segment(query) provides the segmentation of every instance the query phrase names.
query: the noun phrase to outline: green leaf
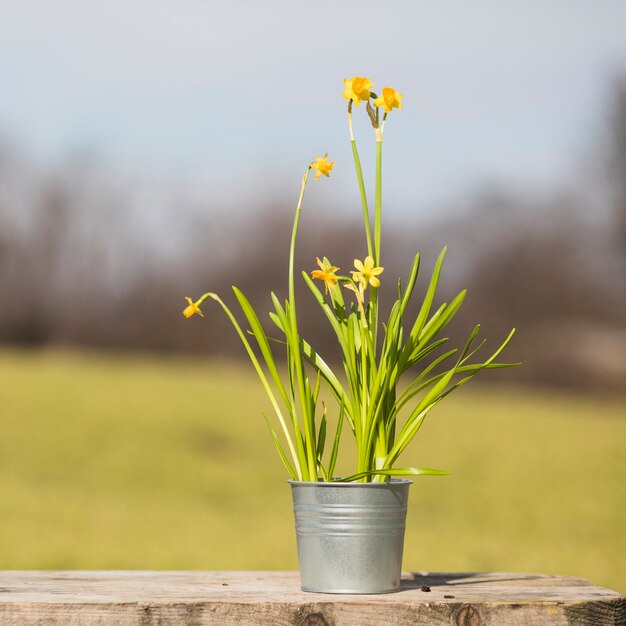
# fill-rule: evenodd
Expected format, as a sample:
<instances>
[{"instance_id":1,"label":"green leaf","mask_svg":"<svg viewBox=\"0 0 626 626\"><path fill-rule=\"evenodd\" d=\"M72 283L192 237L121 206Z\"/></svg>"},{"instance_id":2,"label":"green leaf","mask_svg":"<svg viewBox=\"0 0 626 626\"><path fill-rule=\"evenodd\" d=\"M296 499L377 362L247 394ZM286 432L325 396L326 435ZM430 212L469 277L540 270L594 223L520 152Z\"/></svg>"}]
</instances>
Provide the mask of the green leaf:
<instances>
[{"instance_id":1,"label":"green leaf","mask_svg":"<svg viewBox=\"0 0 626 626\"><path fill-rule=\"evenodd\" d=\"M282 461L285 467L293 480L298 480L297 476L288 460L283 448L278 437L276 433L272 427L268 418L264 413L262 413L269 430L272 436L275 446Z\"/></svg>"},{"instance_id":2,"label":"green leaf","mask_svg":"<svg viewBox=\"0 0 626 626\"><path fill-rule=\"evenodd\" d=\"M420 259L420 255L418 252L414 258L404 294L402 298L400 309L400 317L402 317L405 311L414 289L419 271Z\"/></svg>"},{"instance_id":3,"label":"green leaf","mask_svg":"<svg viewBox=\"0 0 626 626\"><path fill-rule=\"evenodd\" d=\"M317 439L317 459L321 462L323 455L325 446L326 436L327 420L326 416L326 412L324 410L320 424Z\"/></svg>"},{"instance_id":4,"label":"green leaf","mask_svg":"<svg viewBox=\"0 0 626 626\"><path fill-rule=\"evenodd\" d=\"M332 480L336 463L340 441L344 416L345 412L345 405L342 399L336 431L330 458L328 466L328 477Z\"/></svg>"},{"instance_id":5,"label":"green leaf","mask_svg":"<svg viewBox=\"0 0 626 626\"><path fill-rule=\"evenodd\" d=\"M305 340L301 340L301 349L303 354L309 363L318 371L319 371L328 384L333 394L339 402L343 400L347 397L339 380L334 373L332 369L314 349Z\"/></svg>"},{"instance_id":6,"label":"green leaf","mask_svg":"<svg viewBox=\"0 0 626 626\"><path fill-rule=\"evenodd\" d=\"M454 348L441 355L426 367L409 385L401 395L398 401L398 411L413 397L422 390L430 385L435 383L448 373L444 372L429 379L420 385L418 387L417 383L421 380L440 364L455 354L459 350Z\"/></svg>"},{"instance_id":7,"label":"green leaf","mask_svg":"<svg viewBox=\"0 0 626 626\"><path fill-rule=\"evenodd\" d=\"M420 345L427 342L441 331L453 318L462 304L465 298L467 291L463 290L454 298L452 302L443 309L434 324L430 324L422 330L419 335L419 341Z\"/></svg>"},{"instance_id":8,"label":"green leaf","mask_svg":"<svg viewBox=\"0 0 626 626\"><path fill-rule=\"evenodd\" d=\"M442 266L447 249L447 247L444 247L439 256L434 267L426 294L410 335L418 336L423 328L431 308L434 299L440 276Z\"/></svg>"},{"instance_id":9,"label":"green leaf","mask_svg":"<svg viewBox=\"0 0 626 626\"><path fill-rule=\"evenodd\" d=\"M246 296L237 287L233 287L234 293L249 324L261 351L262 355L276 387L286 405L289 406L290 401L281 379L268 339L257 315Z\"/></svg>"},{"instance_id":10,"label":"green leaf","mask_svg":"<svg viewBox=\"0 0 626 626\"><path fill-rule=\"evenodd\" d=\"M240 338L266 393L279 420L285 436L287 440L295 466L298 480L302 480L304 477L302 470L301 461L304 460L302 455L297 454L291 437L283 415L270 385L260 364L258 359L233 313L225 303L215 294L211 294L211 297L218 302L230 320L236 332ZM296 432L296 443L300 442Z\"/></svg>"},{"instance_id":11,"label":"green leaf","mask_svg":"<svg viewBox=\"0 0 626 626\"><path fill-rule=\"evenodd\" d=\"M461 354L460 360L461 362L465 359L468 354L472 344L478 333L480 329L480 324L476 324L466 343L464 349Z\"/></svg>"},{"instance_id":12,"label":"green leaf","mask_svg":"<svg viewBox=\"0 0 626 626\"><path fill-rule=\"evenodd\" d=\"M413 439L421 427L428 413L438 404L438 400L431 402L431 403L419 413L413 412L405 424L388 455L385 464L391 467Z\"/></svg>"},{"instance_id":13,"label":"green leaf","mask_svg":"<svg viewBox=\"0 0 626 626\"><path fill-rule=\"evenodd\" d=\"M391 476L405 476L428 475L438 476L451 475L451 472L441 470L426 468L411 468L399 468L377 469L361 472L348 477L336 480L335 482L353 482L362 478L376 475Z\"/></svg>"},{"instance_id":14,"label":"green leaf","mask_svg":"<svg viewBox=\"0 0 626 626\"><path fill-rule=\"evenodd\" d=\"M422 360L431 353L450 339L446 337L436 341L422 348L418 347L416 349L410 357L411 366Z\"/></svg>"},{"instance_id":15,"label":"green leaf","mask_svg":"<svg viewBox=\"0 0 626 626\"><path fill-rule=\"evenodd\" d=\"M305 271L302 275L306 283L329 321L337 337L341 351L345 355L348 351L347 346L342 327L336 317L334 310L325 302L323 295Z\"/></svg>"}]
</instances>

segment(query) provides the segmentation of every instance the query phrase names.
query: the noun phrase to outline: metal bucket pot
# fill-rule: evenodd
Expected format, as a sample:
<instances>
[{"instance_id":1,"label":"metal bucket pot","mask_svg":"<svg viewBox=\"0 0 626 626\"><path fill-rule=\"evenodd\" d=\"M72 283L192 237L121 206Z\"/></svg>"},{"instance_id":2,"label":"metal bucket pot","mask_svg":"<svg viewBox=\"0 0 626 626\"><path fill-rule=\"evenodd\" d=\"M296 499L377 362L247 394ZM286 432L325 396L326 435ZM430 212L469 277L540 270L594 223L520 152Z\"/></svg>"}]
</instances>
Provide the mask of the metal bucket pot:
<instances>
[{"instance_id":1,"label":"metal bucket pot","mask_svg":"<svg viewBox=\"0 0 626 626\"><path fill-rule=\"evenodd\" d=\"M406 516L410 480L394 480L384 483L291 482L302 590L314 592L362 594L393 592L399 590Z\"/></svg>"}]
</instances>

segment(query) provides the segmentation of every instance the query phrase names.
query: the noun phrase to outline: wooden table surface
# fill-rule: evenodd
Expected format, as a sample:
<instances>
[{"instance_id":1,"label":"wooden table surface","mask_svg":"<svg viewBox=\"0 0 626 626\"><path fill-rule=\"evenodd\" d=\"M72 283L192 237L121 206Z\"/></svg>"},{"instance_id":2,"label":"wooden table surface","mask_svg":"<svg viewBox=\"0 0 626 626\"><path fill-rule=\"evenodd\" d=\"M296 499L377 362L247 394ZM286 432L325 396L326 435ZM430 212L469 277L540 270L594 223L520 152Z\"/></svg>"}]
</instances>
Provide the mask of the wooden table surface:
<instances>
[{"instance_id":1,"label":"wooden table surface","mask_svg":"<svg viewBox=\"0 0 626 626\"><path fill-rule=\"evenodd\" d=\"M554 625L583 626L626 625L626 598L615 591L597 587L585 580L571 577L507 573L413 573L403 575L401 590L397 593L378 595L334 595L301 592L297 572L105 571L1 571L0 576L0 625L22 626L39 625L135 626L162 625L185 626L262 624L293 626L444 625L461 626Z\"/></svg>"}]
</instances>

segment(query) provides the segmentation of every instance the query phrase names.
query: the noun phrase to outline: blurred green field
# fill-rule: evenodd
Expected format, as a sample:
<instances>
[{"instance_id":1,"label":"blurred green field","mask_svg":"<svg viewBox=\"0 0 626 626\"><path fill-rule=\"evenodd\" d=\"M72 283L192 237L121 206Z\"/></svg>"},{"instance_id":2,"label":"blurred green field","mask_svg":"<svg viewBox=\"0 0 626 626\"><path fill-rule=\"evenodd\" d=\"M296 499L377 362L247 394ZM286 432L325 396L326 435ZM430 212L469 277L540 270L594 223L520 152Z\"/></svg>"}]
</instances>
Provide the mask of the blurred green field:
<instances>
[{"instance_id":1,"label":"blurred green field","mask_svg":"<svg viewBox=\"0 0 626 626\"><path fill-rule=\"evenodd\" d=\"M295 569L297 564L289 488L261 415L268 405L252 371L239 363L49 352L24 353L0 350L0 569ZM583 576L600 585L626 592L626 405L625 400L483 387L462 389L434 411L404 462L451 470L453 477L425 477L414 480L408 521L404 569L418 571L509 571L555 573Z\"/></svg>"}]
</instances>

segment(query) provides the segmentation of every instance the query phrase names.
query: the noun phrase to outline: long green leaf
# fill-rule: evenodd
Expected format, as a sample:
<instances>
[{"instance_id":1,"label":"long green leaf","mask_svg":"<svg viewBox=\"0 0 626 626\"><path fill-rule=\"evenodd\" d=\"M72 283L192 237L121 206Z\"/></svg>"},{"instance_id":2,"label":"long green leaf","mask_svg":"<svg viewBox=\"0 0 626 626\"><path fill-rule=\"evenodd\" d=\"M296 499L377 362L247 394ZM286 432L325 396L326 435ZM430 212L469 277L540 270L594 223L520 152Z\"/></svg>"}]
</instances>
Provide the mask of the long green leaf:
<instances>
[{"instance_id":1,"label":"long green leaf","mask_svg":"<svg viewBox=\"0 0 626 626\"><path fill-rule=\"evenodd\" d=\"M418 414L414 414L407 421L401 431L392 448L388 454L384 465L391 468L396 461L415 436L423 424L428 413L439 403L437 399L428 405Z\"/></svg>"},{"instance_id":2,"label":"long green leaf","mask_svg":"<svg viewBox=\"0 0 626 626\"><path fill-rule=\"evenodd\" d=\"M317 459L321 462L324 453L326 438L327 420L326 415L326 411L324 410L320 423L317 439Z\"/></svg>"},{"instance_id":3,"label":"long green leaf","mask_svg":"<svg viewBox=\"0 0 626 626\"><path fill-rule=\"evenodd\" d=\"M418 337L419 345L426 343L448 325L455 315L462 304L466 296L466 290L463 290L444 309L438 317L435 323L426 328L426 327L420 332Z\"/></svg>"},{"instance_id":4,"label":"long green leaf","mask_svg":"<svg viewBox=\"0 0 626 626\"><path fill-rule=\"evenodd\" d=\"M237 287L233 287L233 291L248 322L258 344L269 372L286 406L290 406L290 401L282 382L282 379L277 368L275 359L266 334L255 311L246 296Z\"/></svg>"},{"instance_id":5,"label":"long green leaf","mask_svg":"<svg viewBox=\"0 0 626 626\"><path fill-rule=\"evenodd\" d=\"M272 436L275 446L282 461L285 467L293 480L297 480L298 479L296 474L288 460L283 448L278 437L276 433L272 427L268 418L264 413L262 413L269 430Z\"/></svg>"},{"instance_id":6,"label":"long green leaf","mask_svg":"<svg viewBox=\"0 0 626 626\"><path fill-rule=\"evenodd\" d=\"M375 475L392 476L405 476L428 475L436 475L438 476L451 475L451 472L441 470L426 468L400 468L376 469L357 473L345 478L338 479L334 482L353 482L359 479Z\"/></svg>"},{"instance_id":7,"label":"long green leaf","mask_svg":"<svg viewBox=\"0 0 626 626\"><path fill-rule=\"evenodd\" d=\"M445 343L450 339L445 337L430 344L424 347L416 349L416 351L411 355L410 360L413 365L417 363L422 360L432 352Z\"/></svg>"},{"instance_id":8,"label":"long green leaf","mask_svg":"<svg viewBox=\"0 0 626 626\"><path fill-rule=\"evenodd\" d=\"M446 375L446 371L439 375L435 376L418 386L417 383L425 377L431 371L446 360L455 354L459 350L454 348L441 355L426 367L410 384L401 395L398 401L398 410L404 406L407 402L423 389L436 382Z\"/></svg>"},{"instance_id":9,"label":"long green leaf","mask_svg":"<svg viewBox=\"0 0 626 626\"><path fill-rule=\"evenodd\" d=\"M275 396L259 362L252 348L230 308L215 294L211 294L211 297L218 302L230 320L245 348L266 393L279 420L288 443L295 466L298 480L302 480L303 476L300 463L301 457L297 454L291 437L284 418Z\"/></svg>"},{"instance_id":10,"label":"long green leaf","mask_svg":"<svg viewBox=\"0 0 626 626\"><path fill-rule=\"evenodd\" d=\"M442 266L447 249L447 247L444 247L437 260L434 267L426 294L410 335L417 337L423 328L429 313L434 299L440 276Z\"/></svg>"},{"instance_id":11,"label":"long green leaf","mask_svg":"<svg viewBox=\"0 0 626 626\"><path fill-rule=\"evenodd\" d=\"M331 481L333 479L334 471L336 463L340 441L345 411L345 406L342 400L334 441L329 461L328 468L328 474Z\"/></svg>"},{"instance_id":12,"label":"long green leaf","mask_svg":"<svg viewBox=\"0 0 626 626\"><path fill-rule=\"evenodd\" d=\"M414 258L413 262L405 290L401 301L400 312L401 318L404 313L409 302L414 289L419 271L420 259L420 255L418 252Z\"/></svg>"},{"instance_id":13,"label":"long green leaf","mask_svg":"<svg viewBox=\"0 0 626 626\"><path fill-rule=\"evenodd\" d=\"M342 327L336 317L334 310L326 302L323 295L305 271L302 274L305 281L330 323L335 333L339 343L340 348L343 354L347 356L348 348Z\"/></svg>"}]
</instances>

